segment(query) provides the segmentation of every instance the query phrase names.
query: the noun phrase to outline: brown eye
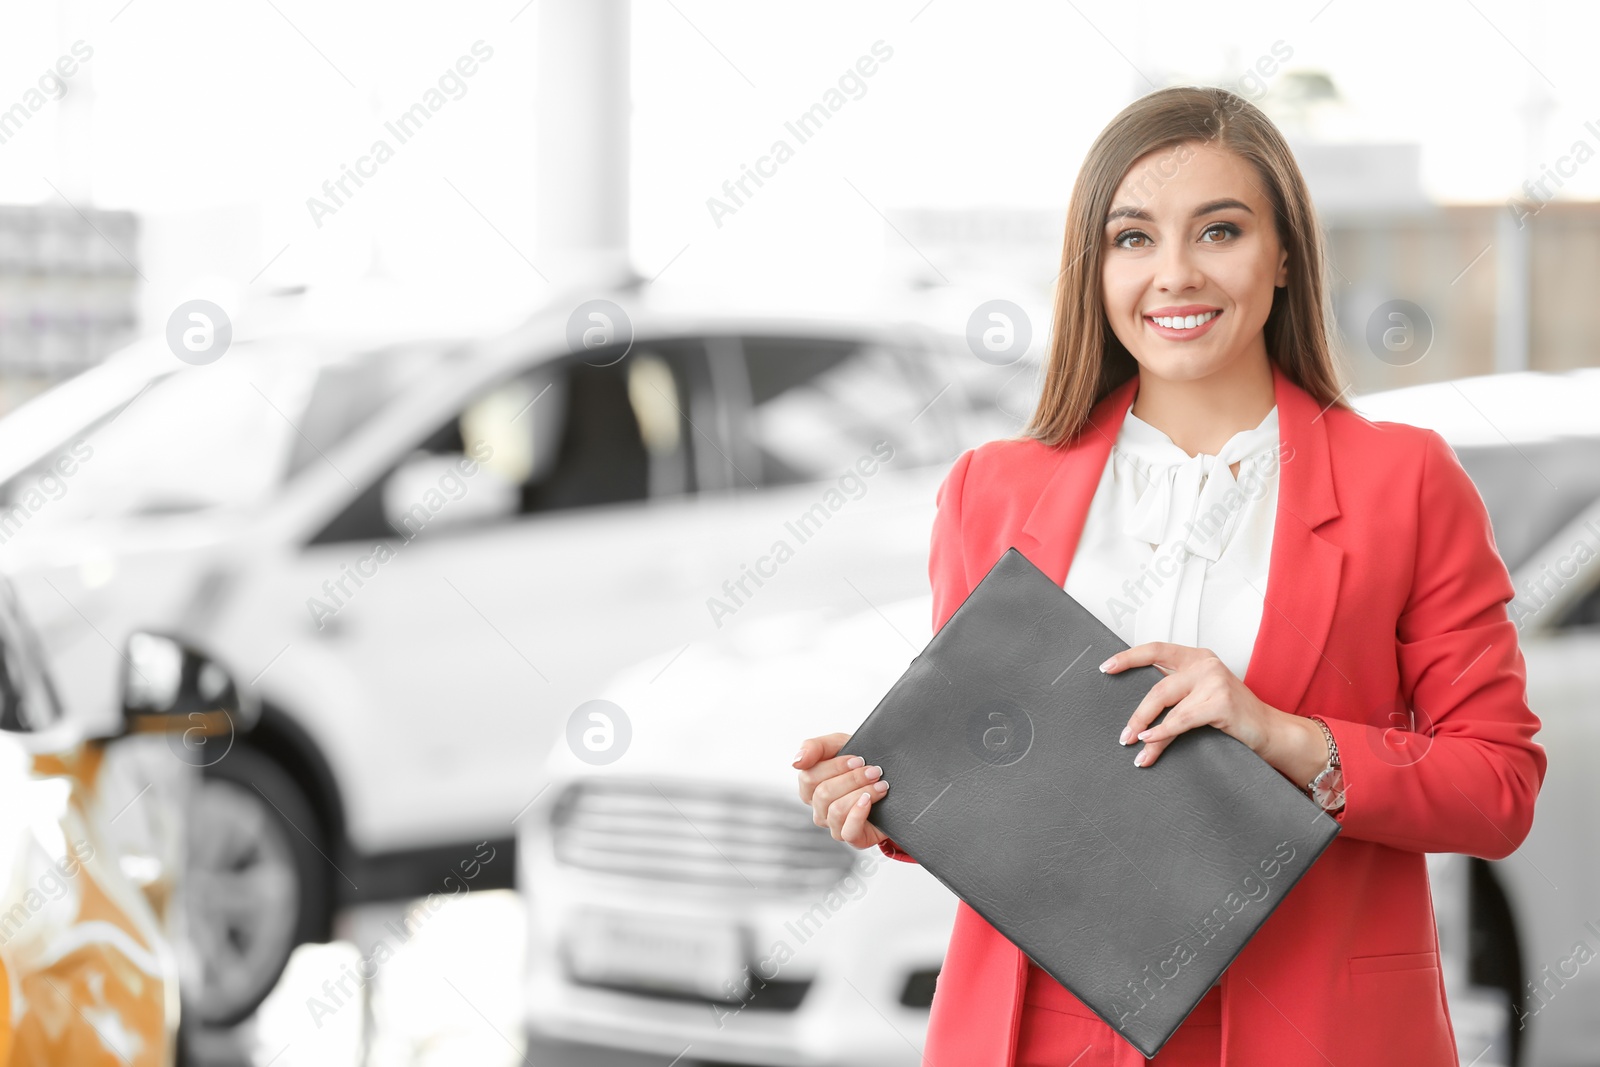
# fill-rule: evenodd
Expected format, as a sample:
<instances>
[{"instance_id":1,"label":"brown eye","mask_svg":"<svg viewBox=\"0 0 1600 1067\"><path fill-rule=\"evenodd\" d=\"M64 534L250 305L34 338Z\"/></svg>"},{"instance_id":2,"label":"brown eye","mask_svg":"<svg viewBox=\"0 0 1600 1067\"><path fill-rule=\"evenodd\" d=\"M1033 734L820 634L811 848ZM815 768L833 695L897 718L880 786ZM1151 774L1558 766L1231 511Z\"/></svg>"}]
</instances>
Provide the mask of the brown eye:
<instances>
[{"instance_id":1,"label":"brown eye","mask_svg":"<svg viewBox=\"0 0 1600 1067\"><path fill-rule=\"evenodd\" d=\"M1133 239L1137 239L1149 242L1148 236L1137 230L1124 231L1115 238L1113 243L1117 247L1125 248L1136 247L1145 247L1144 245L1136 246L1124 243Z\"/></svg>"}]
</instances>

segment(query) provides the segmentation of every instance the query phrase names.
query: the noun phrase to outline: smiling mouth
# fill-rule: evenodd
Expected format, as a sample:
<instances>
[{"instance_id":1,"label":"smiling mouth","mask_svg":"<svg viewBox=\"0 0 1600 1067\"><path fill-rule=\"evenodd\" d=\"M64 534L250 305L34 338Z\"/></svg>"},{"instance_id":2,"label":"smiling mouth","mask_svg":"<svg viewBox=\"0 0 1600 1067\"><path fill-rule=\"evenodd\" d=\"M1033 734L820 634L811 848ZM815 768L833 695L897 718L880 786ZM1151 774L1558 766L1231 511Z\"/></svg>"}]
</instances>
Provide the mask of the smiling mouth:
<instances>
[{"instance_id":1,"label":"smiling mouth","mask_svg":"<svg viewBox=\"0 0 1600 1067\"><path fill-rule=\"evenodd\" d=\"M1144 316L1145 320L1149 323L1167 328L1176 330L1195 329L1204 325L1223 313L1219 310L1196 315L1180 316Z\"/></svg>"}]
</instances>

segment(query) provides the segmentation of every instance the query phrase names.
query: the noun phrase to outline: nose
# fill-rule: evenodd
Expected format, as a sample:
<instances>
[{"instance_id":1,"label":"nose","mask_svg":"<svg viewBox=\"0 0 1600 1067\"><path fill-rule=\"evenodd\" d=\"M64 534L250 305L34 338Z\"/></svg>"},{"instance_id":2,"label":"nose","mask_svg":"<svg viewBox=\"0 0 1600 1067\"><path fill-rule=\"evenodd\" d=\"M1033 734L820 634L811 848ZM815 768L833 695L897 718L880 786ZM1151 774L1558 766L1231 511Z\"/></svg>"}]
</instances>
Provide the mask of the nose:
<instances>
[{"instance_id":1,"label":"nose","mask_svg":"<svg viewBox=\"0 0 1600 1067\"><path fill-rule=\"evenodd\" d=\"M1156 288L1164 292L1177 293L1200 288L1204 282L1204 277L1191 247L1185 241L1173 241L1159 248L1153 281Z\"/></svg>"}]
</instances>

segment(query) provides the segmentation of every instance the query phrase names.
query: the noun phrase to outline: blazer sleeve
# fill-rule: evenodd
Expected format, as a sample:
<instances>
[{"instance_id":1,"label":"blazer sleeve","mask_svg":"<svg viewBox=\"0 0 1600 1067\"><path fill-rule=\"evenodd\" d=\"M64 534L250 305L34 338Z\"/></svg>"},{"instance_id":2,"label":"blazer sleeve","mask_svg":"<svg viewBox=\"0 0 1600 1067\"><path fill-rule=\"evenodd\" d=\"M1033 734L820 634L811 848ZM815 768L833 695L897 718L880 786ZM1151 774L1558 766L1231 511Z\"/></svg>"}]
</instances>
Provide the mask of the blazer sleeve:
<instances>
[{"instance_id":1,"label":"blazer sleeve","mask_svg":"<svg viewBox=\"0 0 1600 1067\"><path fill-rule=\"evenodd\" d=\"M955 462L938 489L936 496L937 509L930 540L929 574L933 597L933 632L937 633L971 591L966 579L961 529L964 486L974 449L968 449ZM918 862L890 839L879 843L880 850L890 858L913 863Z\"/></svg>"},{"instance_id":2,"label":"blazer sleeve","mask_svg":"<svg viewBox=\"0 0 1600 1067\"><path fill-rule=\"evenodd\" d=\"M1529 832L1547 764L1545 748L1533 739L1541 724L1527 703L1525 664L1507 606L1515 586L1497 549L1482 497L1443 437L1425 429L1411 588L1396 623L1396 649L1403 703L1390 726L1326 716L1340 755L1346 791L1345 809L1337 816L1343 835L1411 851L1457 853L1498 860L1516 851Z\"/></svg>"}]
</instances>

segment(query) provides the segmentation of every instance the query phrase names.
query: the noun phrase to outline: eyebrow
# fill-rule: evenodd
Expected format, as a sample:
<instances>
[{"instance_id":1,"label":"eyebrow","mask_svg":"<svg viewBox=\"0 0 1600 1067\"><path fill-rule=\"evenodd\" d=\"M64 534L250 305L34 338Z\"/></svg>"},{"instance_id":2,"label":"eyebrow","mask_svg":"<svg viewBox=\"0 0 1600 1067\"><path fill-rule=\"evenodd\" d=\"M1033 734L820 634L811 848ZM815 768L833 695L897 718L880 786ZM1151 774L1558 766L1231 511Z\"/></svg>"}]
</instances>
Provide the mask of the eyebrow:
<instances>
[{"instance_id":1,"label":"eyebrow","mask_svg":"<svg viewBox=\"0 0 1600 1067\"><path fill-rule=\"evenodd\" d=\"M1239 200L1231 198L1223 198L1203 204L1196 208L1191 217L1197 218L1226 209L1239 209L1251 214L1255 214L1248 206ZM1128 218L1154 222L1153 216L1139 207L1125 206L1111 210L1106 219L1106 226L1119 218Z\"/></svg>"}]
</instances>

